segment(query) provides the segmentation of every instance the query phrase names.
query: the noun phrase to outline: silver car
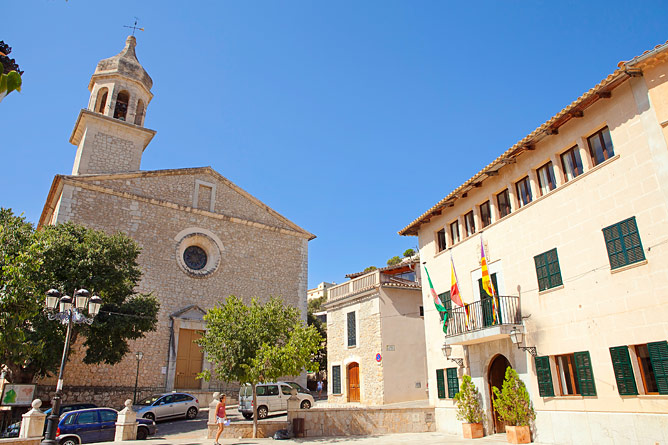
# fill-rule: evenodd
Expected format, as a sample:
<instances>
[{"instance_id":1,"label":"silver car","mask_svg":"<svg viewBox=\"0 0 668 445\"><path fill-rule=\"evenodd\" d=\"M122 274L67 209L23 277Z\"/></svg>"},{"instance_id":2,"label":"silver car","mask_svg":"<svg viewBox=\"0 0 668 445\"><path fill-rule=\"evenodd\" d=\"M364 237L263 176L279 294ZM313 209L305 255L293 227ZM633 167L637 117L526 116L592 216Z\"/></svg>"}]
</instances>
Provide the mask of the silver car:
<instances>
[{"instance_id":1,"label":"silver car","mask_svg":"<svg viewBox=\"0 0 668 445\"><path fill-rule=\"evenodd\" d=\"M287 411L287 401L291 396L294 385L302 387L293 382L277 382L275 383L263 383L256 385L256 391L258 407L257 411L259 419L264 419L270 414L280 411ZM252 394L252 387L249 385L241 385L239 393L239 402L238 409L246 419L252 419L253 415ZM312 407L314 403L314 399L310 393L305 393L298 390L297 395L300 401L300 409L308 409Z\"/></svg>"},{"instance_id":2,"label":"silver car","mask_svg":"<svg viewBox=\"0 0 668 445\"><path fill-rule=\"evenodd\" d=\"M197 416L199 409L199 404L198 399L191 395L186 393L178 393L174 392L155 395L145 398L132 408L137 412L137 416L147 419L154 420L181 417L188 419L193 419Z\"/></svg>"}]
</instances>

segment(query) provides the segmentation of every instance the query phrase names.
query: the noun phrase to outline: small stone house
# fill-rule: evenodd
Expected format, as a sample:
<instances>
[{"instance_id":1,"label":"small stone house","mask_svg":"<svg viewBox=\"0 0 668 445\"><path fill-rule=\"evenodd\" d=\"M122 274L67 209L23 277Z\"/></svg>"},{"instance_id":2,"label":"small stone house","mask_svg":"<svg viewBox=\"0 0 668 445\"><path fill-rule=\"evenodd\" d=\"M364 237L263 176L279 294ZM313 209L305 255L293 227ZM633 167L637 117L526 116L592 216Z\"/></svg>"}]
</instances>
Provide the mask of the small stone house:
<instances>
[{"instance_id":1,"label":"small stone house","mask_svg":"<svg viewBox=\"0 0 668 445\"><path fill-rule=\"evenodd\" d=\"M427 399L424 325L420 278L419 261L411 260L402 263L369 272L348 275L351 281L329 288L326 306L328 321L327 329L328 375L328 402L337 404L348 403L359 403L365 405L377 405Z\"/></svg>"}]
</instances>

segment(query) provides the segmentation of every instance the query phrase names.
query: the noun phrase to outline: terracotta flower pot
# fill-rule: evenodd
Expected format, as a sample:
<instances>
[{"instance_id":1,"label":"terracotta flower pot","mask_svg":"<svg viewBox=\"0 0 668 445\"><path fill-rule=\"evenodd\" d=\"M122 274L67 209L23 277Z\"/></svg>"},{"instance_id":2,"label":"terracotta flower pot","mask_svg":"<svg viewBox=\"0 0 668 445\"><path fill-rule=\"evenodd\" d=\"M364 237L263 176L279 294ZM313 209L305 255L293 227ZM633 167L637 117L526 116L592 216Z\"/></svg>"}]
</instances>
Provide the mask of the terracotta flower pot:
<instances>
[{"instance_id":1,"label":"terracotta flower pot","mask_svg":"<svg viewBox=\"0 0 668 445\"><path fill-rule=\"evenodd\" d=\"M462 425L463 433L463 437L467 439L472 439L481 438L484 436L483 429L483 425L480 423L463 423Z\"/></svg>"},{"instance_id":2,"label":"terracotta flower pot","mask_svg":"<svg viewBox=\"0 0 668 445\"><path fill-rule=\"evenodd\" d=\"M531 435L529 426L506 426L507 440L509 443L518 444L526 444L531 443Z\"/></svg>"}]
</instances>

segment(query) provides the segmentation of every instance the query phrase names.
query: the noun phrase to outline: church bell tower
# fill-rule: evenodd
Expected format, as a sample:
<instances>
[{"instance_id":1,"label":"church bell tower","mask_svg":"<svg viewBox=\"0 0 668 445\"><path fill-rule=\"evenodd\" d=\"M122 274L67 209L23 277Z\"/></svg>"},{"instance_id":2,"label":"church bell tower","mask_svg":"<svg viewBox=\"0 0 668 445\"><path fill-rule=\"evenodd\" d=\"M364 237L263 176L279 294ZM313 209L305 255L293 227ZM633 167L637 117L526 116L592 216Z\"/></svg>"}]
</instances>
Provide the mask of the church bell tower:
<instances>
[{"instance_id":1,"label":"church bell tower","mask_svg":"<svg viewBox=\"0 0 668 445\"><path fill-rule=\"evenodd\" d=\"M129 36L122 51L115 56L99 61L90 81L88 88L91 93L88 108L81 110L69 141L77 148L72 174L77 175L132 172L140 170L141 158L144 150L156 132L143 127L147 108L153 96L151 92L152 80L137 59L135 51L136 41L135 36Z\"/></svg>"}]
</instances>

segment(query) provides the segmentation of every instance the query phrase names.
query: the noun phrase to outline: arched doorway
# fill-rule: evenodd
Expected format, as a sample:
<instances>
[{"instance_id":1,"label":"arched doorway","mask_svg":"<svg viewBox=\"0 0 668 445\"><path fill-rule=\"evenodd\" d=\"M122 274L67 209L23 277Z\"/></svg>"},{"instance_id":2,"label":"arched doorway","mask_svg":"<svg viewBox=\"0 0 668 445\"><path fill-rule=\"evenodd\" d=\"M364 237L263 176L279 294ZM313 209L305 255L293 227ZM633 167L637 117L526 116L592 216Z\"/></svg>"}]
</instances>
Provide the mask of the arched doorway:
<instances>
[{"instance_id":1,"label":"arched doorway","mask_svg":"<svg viewBox=\"0 0 668 445\"><path fill-rule=\"evenodd\" d=\"M348 394L348 402L359 402L360 400L359 368L359 364L354 362L347 365L347 372Z\"/></svg>"},{"instance_id":2,"label":"arched doorway","mask_svg":"<svg viewBox=\"0 0 668 445\"><path fill-rule=\"evenodd\" d=\"M507 358L502 355L497 355L492 361L489 368L488 378L490 397L490 401L492 401L494 396L493 395L492 387L496 387L501 391L507 368L511 366ZM501 433L505 432L505 422L501 421L496 411L493 407L493 402L492 404L492 409L494 421L494 429L495 433Z\"/></svg>"}]
</instances>

